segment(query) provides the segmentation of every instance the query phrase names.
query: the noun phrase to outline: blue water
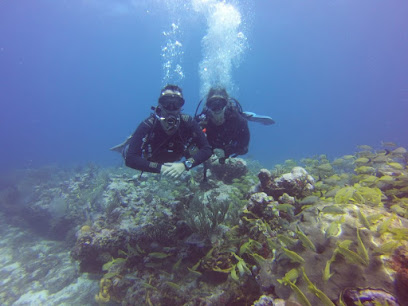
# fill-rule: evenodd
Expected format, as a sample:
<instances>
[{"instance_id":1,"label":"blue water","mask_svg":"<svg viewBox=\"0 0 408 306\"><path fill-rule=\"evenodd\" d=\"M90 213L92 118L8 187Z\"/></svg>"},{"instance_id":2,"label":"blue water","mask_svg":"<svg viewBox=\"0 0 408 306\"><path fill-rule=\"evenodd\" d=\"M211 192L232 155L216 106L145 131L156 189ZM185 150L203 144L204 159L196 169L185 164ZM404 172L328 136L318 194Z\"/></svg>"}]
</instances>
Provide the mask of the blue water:
<instances>
[{"instance_id":1,"label":"blue water","mask_svg":"<svg viewBox=\"0 0 408 306\"><path fill-rule=\"evenodd\" d=\"M108 148L124 140L150 112L150 106L155 105L160 89L166 81L176 82L183 88L186 100L185 112L193 114L198 101L202 98L203 79L200 75L200 66L205 52L202 40L210 28L205 15L190 8L190 1L70 0L47 0L25 1L1 0L0 5L0 118L1 170L31 167L52 163L65 165L93 162L103 165L119 165L121 161L117 153L110 152ZM268 127L250 123L251 137L249 157L259 160L268 168L287 159L298 159L318 154L326 154L331 158L353 153L357 145L366 144L379 148L381 141L392 141L401 146L408 147L408 17L408 3L404 0L385 1L379 0L317 0L313 1L284 0L228 1L241 14L242 22L238 28L247 38L239 65L226 72L231 79L231 92L242 104L245 110L272 116L278 123ZM183 77L175 74L166 80L163 65L162 47L167 43L163 32L170 31L172 23L177 23L179 30L172 39L180 39L182 52L172 59L182 66Z\"/></svg>"}]
</instances>

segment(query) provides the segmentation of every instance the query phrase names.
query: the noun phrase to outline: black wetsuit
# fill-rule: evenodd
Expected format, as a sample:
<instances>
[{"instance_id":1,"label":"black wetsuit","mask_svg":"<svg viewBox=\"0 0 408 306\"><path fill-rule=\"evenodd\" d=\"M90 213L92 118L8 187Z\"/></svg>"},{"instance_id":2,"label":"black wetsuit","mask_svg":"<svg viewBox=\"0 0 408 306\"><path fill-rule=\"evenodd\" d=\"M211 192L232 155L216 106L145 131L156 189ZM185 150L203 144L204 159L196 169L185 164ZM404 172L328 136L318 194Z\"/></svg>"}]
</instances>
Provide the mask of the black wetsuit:
<instances>
[{"instance_id":1,"label":"black wetsuit","mask_svg":"<svg viewBox=\"0 0 408 306\"><path fill-rule=\"evenodd\" d=\"M234 108L227 108L225 111L225 122L221 125L217 126L209 119L203 127L206 129L207 138L209 143L213 149L219 148L224 150L225 156L226 157L233 155L243 155L247 153L250 139L250 134L247 120Z\"/></svg>"},{"instance_id":2,"label":"black wetsuit","mask_svg":"<svg viewBox=\"0 0 408 306\"><path fill-rule=\"evenodd\" d=\"M190 116L185 114L181 114L180 125L175 133L171 136L167 135L158 121L153 115L143 121L136 130L129 141L129 146L125 158L126 166L143 171L156 173L160 173L162 163L179 161L183 157L188 158L192 157L194 160L193 167L198 165L207 160L211 155L211 148L204 134L201 130L197 122ZM191 156L190 149L195 145L199 150Z\"/></svg>"}]
</instances>

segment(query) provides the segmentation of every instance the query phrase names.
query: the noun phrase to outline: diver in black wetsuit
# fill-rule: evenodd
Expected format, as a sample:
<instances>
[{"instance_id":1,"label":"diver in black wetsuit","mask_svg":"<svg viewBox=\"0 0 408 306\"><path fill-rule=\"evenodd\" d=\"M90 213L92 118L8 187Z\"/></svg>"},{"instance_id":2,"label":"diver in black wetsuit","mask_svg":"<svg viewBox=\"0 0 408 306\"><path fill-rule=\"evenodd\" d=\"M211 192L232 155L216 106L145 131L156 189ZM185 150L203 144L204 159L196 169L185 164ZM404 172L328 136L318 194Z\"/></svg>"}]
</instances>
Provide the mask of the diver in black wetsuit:
<instances>
[{"instance_id":1,"label":"diver in black wetsuit","mask_svg":"<svg viewBox=\"0 0 408 306\"><path fill-rule=\"evenodd\" d=\"M218 159L220 163L224 163L226 158L246 154L248 151L250 136L247 120L242 113L241 107L238 101L228 96L227 91L223 88L211 88L206 99L206 103L202 112L196 119L198 119L202 128L206 132L208 141L213 150L213 160Z\"/></svg>"},{"instance_id":2,"label":"diver in black wetsuit","mask_svg":"<svg viewBox=\"0 0 408 306\"><path fill-rule=\"evenodd\" d=\"M126 166L143 171L164 174L174 178L207 160L211 155L211 149L205 136L198 124L191 116L181 113L181 108L184 104L182 91L178 86L172 85L167 85L162 90L159 99L157 107L153 108L154 113L142 122L130 138L124 144L111 148L114 150L123 149L122 153L125 159ZM187 159L182 162L178 162L184 157Z\"/></svg>"}]
</instances>

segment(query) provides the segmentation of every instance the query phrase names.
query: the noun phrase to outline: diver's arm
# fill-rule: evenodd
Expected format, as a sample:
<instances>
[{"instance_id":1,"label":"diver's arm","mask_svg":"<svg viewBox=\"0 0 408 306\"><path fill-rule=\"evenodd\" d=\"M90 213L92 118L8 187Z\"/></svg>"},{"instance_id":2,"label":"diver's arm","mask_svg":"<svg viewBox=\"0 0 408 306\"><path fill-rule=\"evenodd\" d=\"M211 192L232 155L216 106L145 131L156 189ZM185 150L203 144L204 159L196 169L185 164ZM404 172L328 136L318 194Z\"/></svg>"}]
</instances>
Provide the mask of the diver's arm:
<instances>
[{"instance_id":1,"label":"diver's arm","mask_svg":"<svg viewBox=\"0 0 408 306\"><path fill-rule=\"evenodd\" d=\"M161 164L149 161L142 157L142 150L143 138L150 133L151 126L148 125L146 121L143 121L138 127L131 138L129 143L129 147L125 159L125 163L128 167L146 172L160 173L161 169Z\"/></svg>"},{"instance_id":2,"label":"diver's arm","mask_svg":"<svg viewBox=\"0 0 408 306\"><path fill-rule=\"evenodd\" d=\"M208 159L211 155L212 154L212 150L204 133L201 129L199 125L196 121L193 121L191 126L192 132L194 136L194 142L200 150L193 156L192 157L194 160L192 167L194 167L202 163Z\"/></svg>"}]
</instances>

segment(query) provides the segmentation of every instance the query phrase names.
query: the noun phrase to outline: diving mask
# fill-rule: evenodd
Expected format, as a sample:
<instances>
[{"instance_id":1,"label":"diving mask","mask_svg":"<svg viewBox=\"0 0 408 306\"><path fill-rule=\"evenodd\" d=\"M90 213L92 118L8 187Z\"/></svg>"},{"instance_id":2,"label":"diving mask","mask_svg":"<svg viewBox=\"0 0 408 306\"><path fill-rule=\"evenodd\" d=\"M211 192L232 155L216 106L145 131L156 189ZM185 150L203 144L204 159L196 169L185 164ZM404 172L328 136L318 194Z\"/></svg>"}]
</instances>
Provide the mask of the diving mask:
<instances>
[{"instance_id":1,"label":"diving mask","mask_svg":"<svg viewBox=\"0 0 408 306\"><path fill-rule=\"evenodd\" d=\"M219 96L212 96L206 103L207 107L213 112L219 112L225 108L227 104L227 100L223 97Z\"/></svg>"},{"instance_id":2,"label":"diving mask","mask_svg":"<svg viewBox=\"0 0 408 306\"><path fill-rule=\"evenodd\" d=\"M171 111L175 111L180 110L182 106L183 106L185 101L181 95L180 93L169 94L165 93L159 97L159 104L166 110Z\"/></svg>"}]
</instances>

